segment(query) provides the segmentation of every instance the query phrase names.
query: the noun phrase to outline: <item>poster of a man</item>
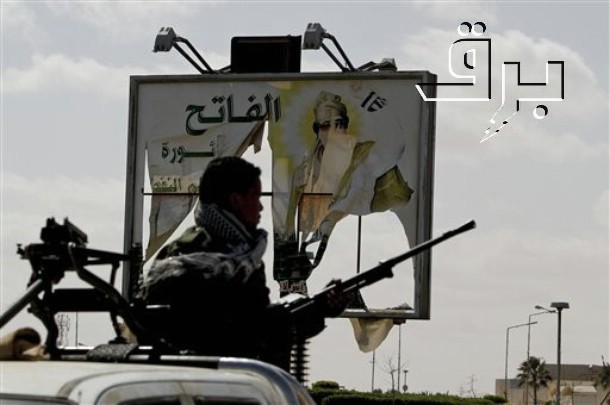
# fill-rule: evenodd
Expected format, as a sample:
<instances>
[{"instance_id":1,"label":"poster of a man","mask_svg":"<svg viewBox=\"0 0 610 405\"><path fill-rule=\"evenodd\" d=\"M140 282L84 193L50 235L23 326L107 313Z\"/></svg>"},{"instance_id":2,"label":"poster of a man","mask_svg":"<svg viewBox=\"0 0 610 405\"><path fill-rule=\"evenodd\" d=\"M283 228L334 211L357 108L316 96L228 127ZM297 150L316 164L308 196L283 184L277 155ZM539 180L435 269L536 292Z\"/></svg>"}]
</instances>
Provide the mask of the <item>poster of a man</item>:
<instances>
[{"instance_id":1,"label":"poster of a man","mask_svg":"<svg viewBox=\"0 0 610 405\"><path fill-rule=\"evenodd\" d=\"M326 170L322 171L323 176L320 178L322 163L327 145L329 145L329 153L334 145L338 146L339 152L343 152L343 156L335 156L340 158L353 151L353 143L356 137L347 133L349 122L349 118L347 114L347 109L340 96L325 92L321 92L318 97L315 105L313 109L315 120L313 123L312 128L316 136L316 143L311 158L312 163L310 173L310 179L308 179L308 187L310 192L316 192L318 188L322 192L326 191L330 192L333 185L337 183L336 176L340 174L341 168L337 165L329 167L331 163L328 158L331 153L326 155L327 159L324 161ZM334 163L340 163L343 159L340 161L334 161Z\"/></svg>"},{"instance_id":2,"label":"poster of a man","mask_svg":"<svg viewBox=\"0 0 610 405\"><path fill-rule=\"evenodd\" d=\"M319 92L313 104L313 122L311 128L315 137L315 142L313 147L294 171L292 178L291 193L287 216L288 221L296 220L297 227L294 231L294 238L287 238L286 243L276 248L276 274L279 278L281 293L299 292L307 293L306 279L314 268L318 266L324 254L332 231L337 223L350 213L349 202L340 207L342 201L353 195L352 187L362 187L362 182L357 179L362 173L361 165L368 159L377 142L369 136L362 137L349 127L350 121L347 106L340 95L323 90ZM373 190L367 202L362 196L358 197L358 205L365 205L364 210L370 212L384 211L398 204L408 203L413 191L403 177L397 165L393 167L375 179L374 184L367 186ZM280 270L289 268L295 278L284 280ZM309 246L320 242L315 253L308 250Z\"/></svg>"}]
</instances>

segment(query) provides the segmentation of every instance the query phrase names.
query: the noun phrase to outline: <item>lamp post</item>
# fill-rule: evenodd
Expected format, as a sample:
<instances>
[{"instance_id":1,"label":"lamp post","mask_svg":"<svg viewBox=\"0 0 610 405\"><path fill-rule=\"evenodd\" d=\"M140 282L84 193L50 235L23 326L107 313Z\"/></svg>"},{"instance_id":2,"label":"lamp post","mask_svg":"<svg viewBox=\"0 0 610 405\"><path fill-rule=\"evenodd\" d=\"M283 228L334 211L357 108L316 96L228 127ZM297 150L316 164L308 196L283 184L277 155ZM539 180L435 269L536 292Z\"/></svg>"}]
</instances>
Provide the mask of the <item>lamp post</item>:
<instances>
[{"instance_id":1,"label":"lamp post","mask_svg":"<svg viewBox=\"0 0 610 405\"><path fill-rule=\"evenodd\" d=\"M538 323L536 322L530 322L526 323L510 326L506 328L506 339L505 362L505 368L504 391L504 396L507 401L508 401L508 391L507 387L508 377L508 364L509 342L509 333L511 329L513 329Z\"/></svg>"},{"instance_id":2,"label":"lamp post","mask_svg":"<svg viewBox=\"0 0 610 405\"><path fill-rule=\"evenodd\" d=\"M401 362L401 324L398 324L398 363L397 368L398 366L397 373L397 391L401 390L400 389L400 382Z\"/></svg>"},{"instance_id":3,"label":"lamp post","mask_svg":"<svg viewBox=\"0 0 610 405\"><path fill-rule=\"evenodd\" d=\"M556 311L545 308L539 305L535 305L535 309L542 311L528 315L528 329L527 350L527 358L529 361L530 355L530 343L531 339L530 338L531 322L531 318L534 316L550 313L555 313Z\"/></svg>"},{"instance_id":4,"label":"lamp post","mask_svg":"<svg viewBox=\"0 0 610 405\"><path fill-rule=\"evenodd\" d=\"M375 391L374 390L375 372L375 358L376 350L373 350L372 361L372 366L371 385L371 392Z\"/></svg>"},{"instance_id":5,"label":"lamp post","mask_svg":"<svg viewBox=\"0 0 610 405\"><path fill-rule=\"evenodd\" d=\"M553 308L555 308L558 315L558 324L557 347L557 379L556 400L556 404L560 405L561 395L561 316L562 310L570 308L569 303L565 302L554 302L549 305Z\"/></svg>"},{"instance_id":6,"label":"lamp post","mask_svg":"<svg viewBox=\"0 0 610 405\"><path fill-rule=\"evenodd\" d=\"M393 324L398 326L398 355L397 376L397 383L396 387L397 391L400 391L400 384L401 362L401 326L405 323L405 319L394 319Z\"/></svg>"},{"instance_id":7,"label":"lamp post","mask_svg":"<svg viewBox=\"0 0 610 405\"><path fill-rule=\"evenodd\" d=\"M528 324L527 347L527 359L529 362L530 356L530 344L531 338L530 340L531 330L531 321L532 317L543 314L550 313L555 313L556 311L545 308L539 305L535 305L535 309L539 310L540 312L533 313L528 316ZM526 383L525 392L525 404L527 405L529 401L529 387Z\"/></svg>"}]
</instances>

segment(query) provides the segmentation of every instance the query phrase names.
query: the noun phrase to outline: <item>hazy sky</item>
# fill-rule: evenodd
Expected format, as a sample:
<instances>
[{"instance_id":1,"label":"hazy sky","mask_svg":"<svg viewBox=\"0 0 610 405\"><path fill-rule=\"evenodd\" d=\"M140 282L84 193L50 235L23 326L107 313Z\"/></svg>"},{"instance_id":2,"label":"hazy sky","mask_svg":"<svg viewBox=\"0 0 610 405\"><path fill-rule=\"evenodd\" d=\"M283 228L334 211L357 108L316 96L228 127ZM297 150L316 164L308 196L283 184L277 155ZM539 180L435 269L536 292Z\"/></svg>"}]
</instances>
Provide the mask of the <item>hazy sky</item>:
<instances>
[{"instance_id":1,"label":"hazy sky","mask_svg":"<svg viewBox=\"0 0 610 405\"><path fill-rule=\"evenodd\" d=\"M407 322L402 328L401 357L408 370L408 390L460 393L472 388L479 394L494 392L494 379L504 377L506 329L527 322L536 305L549 306L552 301L568 301L571 307L563 316L562 362L600 365L602 355L610 359L608 222L609 186L608 61L609 5L607 1L482 2L390 1L362 2L188 1L160 2L118 1L1 1L1 302L3 310L25 290L30 268L15 255L16 244L35 242L47 216L67 217L89 235L90 247L122 251L130 75L185 74L198 73L176 52L153 54L154 37L162 26L170 26L193 43L215 69L229 65L231 37L257 35L302 35L308 22L319 22L334 35L355 65L394 57L400 70L430 70L442 81L450 81L447 62L449 45L459 38L456 29L461 22L484 22L493 47L492 70L493 99L487 102L442 102L437 104L433 234L437 234L475 218L478 228L437 248L433 251L431 320ZM501 102L501 62L521 60L525 80L544 80L546 60L565 61L565 100L546 103L550 114L543 120L533 118L531 102L496 136L480 144L491 117ZM310 380L330 379L352 389L371 389L372 356L358 351L348 320L329 320L327 329L311 342ZM405 249L404 236L396 219L388 215L365 219L363 269ZM353 254L355 221L340 222L327 257L311 279L310 290L316 291L334 276L346 277L354 272L342 259ZM401 275L370 288L363 295L371 307L412 302L409 287L413 271L406 265L395 269ZM555 315L539 315L531 329L531 353L555 364L557 320ZM391 358L396 364L398 335L396 327L376 353L375 387L390 388L389 375L383 371ZM81 316L78 340L93 345L110 337L107 318ZM527 328L517 328L510 332L509 375L513 377L527 350ZM339 71L322 50L303 52L303 71ZM42 325L30 315L23 315L4 328L3 333L19 325ZM261 157L248 156L267 169ZM269 276L269 287L277 289Z\"/></svg>"}]
</instances>

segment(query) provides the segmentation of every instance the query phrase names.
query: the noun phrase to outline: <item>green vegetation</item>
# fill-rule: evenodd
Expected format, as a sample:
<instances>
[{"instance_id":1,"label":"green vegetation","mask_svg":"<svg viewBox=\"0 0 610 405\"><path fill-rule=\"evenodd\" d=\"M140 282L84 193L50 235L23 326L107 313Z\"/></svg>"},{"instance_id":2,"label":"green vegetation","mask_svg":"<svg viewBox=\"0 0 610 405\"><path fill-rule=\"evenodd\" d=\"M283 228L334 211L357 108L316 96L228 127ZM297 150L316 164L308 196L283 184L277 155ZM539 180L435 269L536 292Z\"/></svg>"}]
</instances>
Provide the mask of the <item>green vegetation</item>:
<instances>
[{"instance_id":1,"label":"green vegetation","mask_svg":"<svg viewBox=\"0 0 610 405\"><path fill-rule=\"evenodd\" d=\"M316 382L312 384L312 389L328 389L335 390L340 389L340 385L336 382L334 381L322 380Z\"/></svg>"},{"instance_id":2,"label":"green vegetation","mask_svg":"<svg viewBox=\"0 0 610 405\"><path fill-rule=\"evenodd\" d=\"M482 398L488 400L496 404L500 404L507 403L507 401L504 397L496 395L494 395L488 394L490 395L486 395Z\"/></svg>"},{"instance_id":3,"label":"green vegetation","mask_svg":"<svg viewBox=\"0 0 610 405\"><path fill-rule=\"evenodd\" d=\"M444 394L420 393L421 394L409 393L389 392L383 393L378 390L375 392L362 392L351 390L341 388L339 384L332 381L320 381L313 384L309 392L318 405L328 405L365 404L379 405L384 404L407 405L493 405L504 402L503 398L495 396L487 396L488 398L465 398Z\"/></svg>"},{"instance_id":4,"label":"green vegetation","mask_svg":"<svg viewBox=\"0 0 610 405\"><path fill-rule=\"evenodd\" d=\"M602 389L606 389L610 388L610 364L604 360L602 355L602 369L596 377L595 382L595 387L601 387ZM610 405L610 392L609 390L602 402L606 401L605 404Z\"/></svg>"},{"instance_id":5,"label":"green vegetation","mask_svg":"<svg viewBox=\"0 0 610 405\"><path fill-rule=\"evenodd\" d=\"M603 361L602 369L598 374L596 377L595 382L595 386L597 387L601 387L605 389L610 387L610 363Z\"/></svg>"},{"instance_id":6,"label":"green vegetation","mask_svg":"<svg viewBox=\"0 0 610 405\"><path fill-rule=\"evenodd\" d=\"M524 386L533 387L533 401L534 405L537 405L537 392L538 388L547 386L549 381L552 379L546 367L546 362L540 358L533 356L521 363L517 377L520 387Z\"/></svg>"}]
</instances>

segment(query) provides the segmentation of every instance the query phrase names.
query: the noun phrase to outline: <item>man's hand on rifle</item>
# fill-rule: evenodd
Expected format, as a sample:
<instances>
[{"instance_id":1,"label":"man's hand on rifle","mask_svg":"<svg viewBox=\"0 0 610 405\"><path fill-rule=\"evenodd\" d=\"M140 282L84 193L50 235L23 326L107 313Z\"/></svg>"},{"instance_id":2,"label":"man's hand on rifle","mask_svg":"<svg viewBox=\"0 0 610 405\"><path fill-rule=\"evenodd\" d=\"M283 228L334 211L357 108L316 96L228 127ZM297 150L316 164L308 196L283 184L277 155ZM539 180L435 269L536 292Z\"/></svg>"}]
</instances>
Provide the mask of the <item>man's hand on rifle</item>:
<instances>
[{"instance_id":1,"label":"man's hand on rifle","mask_svg":"<svg viewBox=\"0 0 610 405\"><path fill-rule=\"evenodd\" d=\"M326 306L326 317L336 317L342 313L346 308L348 304L352 301L354 297L354 293L345 293L341 291L341 279L332 279L325 287L334 287L329 293L327 297Z\"/></svg>"}]
</instances>

